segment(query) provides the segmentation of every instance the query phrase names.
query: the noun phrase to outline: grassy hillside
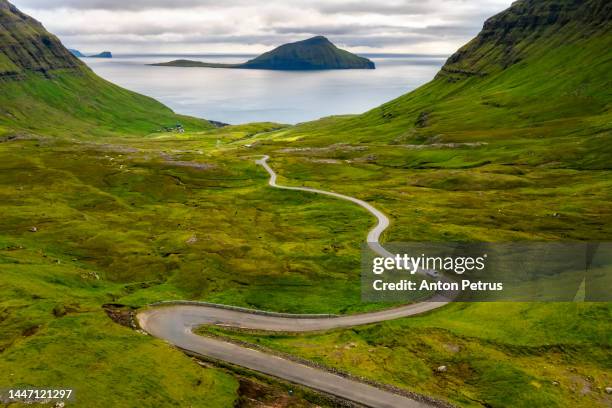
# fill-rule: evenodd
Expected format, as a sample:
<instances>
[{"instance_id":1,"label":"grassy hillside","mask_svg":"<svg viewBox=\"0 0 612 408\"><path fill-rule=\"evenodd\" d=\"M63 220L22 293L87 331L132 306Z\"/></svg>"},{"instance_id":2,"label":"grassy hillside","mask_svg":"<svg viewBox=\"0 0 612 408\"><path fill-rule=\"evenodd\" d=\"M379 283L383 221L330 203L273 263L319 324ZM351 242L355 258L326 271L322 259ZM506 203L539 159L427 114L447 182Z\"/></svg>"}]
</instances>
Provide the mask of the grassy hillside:
<instances>
[{"instance_id":1,"label":"grassy hillside","mask_svg":"<svg viewBox=\"0 0 612 408\"><path fill-rule=\"evenodd\" d=\"M178 115L157 101L114 85L97 76L87 68L83 68L78 71L57 70L47 76L31 73L25 74L24 78L19 80L0 81L0 137L4 133L8 136L17 136L30 133L42 135L85 138L90 137L105 137L121 135L143 136L159 132L165 127L174 127L178 122L190 131L206 130L214 127L205 120Z\"/></svg>"},{"instance_id":2,"label":"grassy hillside","mask_svg":"<svg viewBox=\"0 0 612 408\"><path fill-rule=\"evenodd\" d=\"M136 333L115 323L106 316L100 305L108 302L109 294L121 290L118 286L96 279L92 269L50 259L47 252L28 244L15 245L3 234L0 240L0 315L1 319L0 352L1 387L70 387L74 389L75 401L71 406L88 407L126 407L192 406L230 407L236 398L239 383L231 376L218 370L203 370L178 351L163 347L151 338Z\"/></svg>"},{"instance_id":3,"label":"grassy hillside","mask_svg":"<svg viewBox=\"0 0 612 408\"><path fill-rule=\"evenodd\" d=\"M58 38L46 31L39 22L21 12L6 0L0 0L0 78L13 77L19 77L28 72L39 72L44 74L57 69L70 69L77 70L83 67L82 63L71 55L61 44Z\"/></svg>"},{"instance_id":4,"label":"grassy hillside","mask_svg":"<svg viewBox=\"0 0 612 408\"><path fill-rule=\"evenodd\" d=\"M5 0L0 0L0 137L5 133L14 136L24 132L67 137L100 136L123 134L145 135L181 123L186 129L194 131L208 129L212 127L207 121L174 114L171 110L153 99L125 90L98 77L66 49L55 36L46 31L39 22L21 12Z\"/></svg>"}]
</instances>

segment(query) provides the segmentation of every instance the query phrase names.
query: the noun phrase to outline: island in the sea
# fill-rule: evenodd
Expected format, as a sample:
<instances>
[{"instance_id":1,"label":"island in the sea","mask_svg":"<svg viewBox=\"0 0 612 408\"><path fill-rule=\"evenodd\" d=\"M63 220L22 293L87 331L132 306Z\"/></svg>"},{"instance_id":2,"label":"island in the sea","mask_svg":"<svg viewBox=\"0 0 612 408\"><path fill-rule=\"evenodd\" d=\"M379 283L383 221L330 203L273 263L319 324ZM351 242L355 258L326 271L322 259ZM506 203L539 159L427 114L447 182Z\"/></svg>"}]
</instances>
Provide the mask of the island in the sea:
<instances>
[{"instance_id":1,"label":"island in the sea","mask_svg":"<svg viewBox=\"0 0 612 408\"><path fill-rule=\"evenodd\" d=\"M217 68L250 69L281 70L322 70L345 69L375 69L375 65L372 61L336 47L333 43L323 36L317 36L306 40L285 44L244 63L230 64L211 63L182 59L164 63L151 64L157 66L188 67Z\"/></svg>"},{"instance_id":2,"label":"island in the sea","mask_svg":"<svg viewBox=\"0 0 612 408\"><path fill-rule=\"evenodd\" d=\"M112 53L109 51L105 51L95 55L90 55L89 58L113 58Z\"/></svg>"}]
</instances>

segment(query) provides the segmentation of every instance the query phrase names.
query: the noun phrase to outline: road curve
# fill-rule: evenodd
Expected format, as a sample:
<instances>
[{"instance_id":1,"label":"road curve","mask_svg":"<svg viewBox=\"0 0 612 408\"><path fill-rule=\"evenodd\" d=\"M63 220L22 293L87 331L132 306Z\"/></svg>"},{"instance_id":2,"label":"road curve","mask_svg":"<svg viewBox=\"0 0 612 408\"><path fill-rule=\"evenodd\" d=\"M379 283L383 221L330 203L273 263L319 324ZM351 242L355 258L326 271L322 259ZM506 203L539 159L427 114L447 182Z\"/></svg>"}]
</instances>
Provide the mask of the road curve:
<instances>
[{"instance_id":1,"label":"road curve","mask_svg":"<svg viewBox=\"0 0 612 408\"><path fill-rule=\"evenodd\" d=\"M207 324L258 330L300 332L343 328L396 319L415 315L436 309L451 301L441 293L425 302L412 304L392 309L368 313L333 317L311 317L254 313L242 310L234 310L212 305L174 305L151 308L138 313L137 318L141 328L153 336L163 339L175 346L194 353L240 366L302 385L372 408L419 408L432 406L432 403L383 390L361 382L353 380L276 356L216 339L194 335L193 330L199 326ZM304 191L326 195L350 201L366 209L377 218L378 223L368 234L368 244L373 251L382 256L394 256L380 245L379 240L381 235L389 225L389 219L381 212L367 202L345 195L311 188L282 186L276 183L277 175L267 162L268 156L256 162L265 168L270 175L269 186L282 189Z\"/></svg>"},{"instance_id":2,"label":"road curve","mask_svg":"<svg viewBox=\"0 0 612 408\"><path fill-rule=\"evenodd\" d=\"M387 216L370 204L362 200L349 196L333 192L306 187L296 187L277 185L277 175L267 162L270 156L265 156L256 162L267 170L270 176L269 185L273 187L286 190L303 191L330 196L355 203L370 212L378 221L377 225L368 232L367 240L368 246L377 254L384 257L393 257L394 255L385 249L380 243L380 238L382 234L389 226L390 222Z\"/></svg>"}]
</instances>

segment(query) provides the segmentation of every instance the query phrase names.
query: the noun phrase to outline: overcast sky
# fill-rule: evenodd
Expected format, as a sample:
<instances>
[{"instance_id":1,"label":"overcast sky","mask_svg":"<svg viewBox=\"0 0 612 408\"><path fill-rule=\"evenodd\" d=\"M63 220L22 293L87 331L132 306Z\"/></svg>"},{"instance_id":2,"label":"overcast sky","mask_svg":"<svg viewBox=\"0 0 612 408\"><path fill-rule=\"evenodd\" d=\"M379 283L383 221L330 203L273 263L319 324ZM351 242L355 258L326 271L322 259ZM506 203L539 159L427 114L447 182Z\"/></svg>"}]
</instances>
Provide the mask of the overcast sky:
<instances>
[{"instance_id":1,"label":"overcast sky","mask_svg":"<svg viewBox=\"0 0 612 408\"><path fill-rule=\"evenodd\" d=\"M355 52L391 52L449 54L477 34L486 18L510 6L512 0L387 0L365 1L343 0L124 0L10 0L19 8L42 22L50 31L59 36L65 45L86 52L110 51L120 53L258 53L280 44L307 38L316 35L325 35L338 45Z\"/></svg>"}]
</instances>

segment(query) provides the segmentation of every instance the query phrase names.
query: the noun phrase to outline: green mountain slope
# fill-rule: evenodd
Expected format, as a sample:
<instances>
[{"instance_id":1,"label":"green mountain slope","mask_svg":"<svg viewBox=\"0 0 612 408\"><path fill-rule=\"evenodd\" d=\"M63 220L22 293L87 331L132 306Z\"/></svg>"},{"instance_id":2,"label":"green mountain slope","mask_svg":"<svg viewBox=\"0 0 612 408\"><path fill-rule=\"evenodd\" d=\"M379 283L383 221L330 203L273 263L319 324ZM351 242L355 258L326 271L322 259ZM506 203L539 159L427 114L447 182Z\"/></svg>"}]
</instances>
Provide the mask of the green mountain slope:
<instances>
[{"instance_id":1,"label":"green mountain slope","mask_svg":"<svg viewBox=\"0 0 612 408\"><path fill-rule=\"evenodd\" d=\"M480 34L450 58L433 81L410 93L359 116L329 118L305 124L278 134L279 140L295 140L307 146L338 143L425 144L459 142L508 142L512 139L523 139L532 144L542 138L556 137L555 141L549 139L544 143L567 160L595 167L609 166L602 153L612 154L611 145L601 138L581 138L580 143L565 149L562 136L609 136L611 116L610 111L612 79L609 73L612 68L612 41L611 4L604 0L547 0L543 1L526 0L515 2L512 7L488 20Z\"/></svg>"},{"instance_id":2,"label":"green mountain slope","mask_svg":"<svg viewBox=\"0 0 612 408\"><path fill-rule=\"evenodd\" d=\"M446 64L442 69L443 73L460 77L474 75L484 76L500 72L532 56L541 54L542 46L547 45L559 46L601 35L609 34L612 6L609 2L593 0L563 1L547 0L543 1L518 1L509 9L487 20L480 34L450 57ZM555 51L552 46L547 51Z\"/></svg>"},{"instance_id":3,"label":"green mountain slope","mask_svg":"<svg viewBox=\"0 0 612 408\"><path fill-rule=\"evenodd\" d=\"M326 38L322 36L319 36L293 43L285 44L244 63L238 64L227 64L211 63L188 60L177 60L165 63L152 64L158 66L191 67L216 68L255 69L278 70L320 70L343 69L375 69L375 64L367 58L360 57L347 51L338 48Z\"/></svg>"},{"instance_id":4,"label":"green mountain slope","mask_svg":"<svg viewBox=\"0 0 612 408\"><path fill-rule=\"evenodd\" d=\"M38 21L24 14L5 0L0 0L0 134L20 130L51 135L65 135L74 136L90 134L96 135L129 134L147 134L166 126L171 126L180 121L188 130L212 128L207 121L175 115L171 110L155 100L126 90L101 79L68 51L55 36L46 31Z\"/></svg>"},{"instance_id":5,"label":"green mountain slope","mask_svg":"<svg viewBox=\"0 0 612 408\"><path fill-rule=\"evenodd\" d=\"M78 69L83 66L80 62L72 57L69 51L64 48L56 37L46 31L38 21L22 13L15 7L6 1L0 0L0 77L14 77L23 75L27 72L39 72L43 73L59 69Z\"/></svg>"}]
</instances>

